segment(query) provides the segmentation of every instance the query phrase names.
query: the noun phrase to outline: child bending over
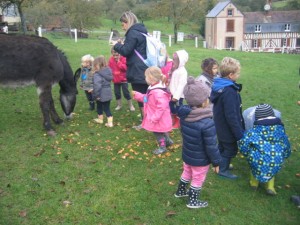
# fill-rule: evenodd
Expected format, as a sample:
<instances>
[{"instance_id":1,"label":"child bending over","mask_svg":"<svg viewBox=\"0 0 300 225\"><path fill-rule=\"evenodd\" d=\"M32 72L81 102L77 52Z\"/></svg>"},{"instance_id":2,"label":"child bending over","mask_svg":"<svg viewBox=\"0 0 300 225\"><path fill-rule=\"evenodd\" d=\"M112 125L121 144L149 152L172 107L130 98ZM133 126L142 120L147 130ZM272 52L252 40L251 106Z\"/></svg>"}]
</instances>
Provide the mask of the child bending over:
<instances>
[{"instance_id":1,"label":"child bending over","mask_svg":"<svg viewBox=\"0 0 300 225\"><path fill-rule=\"evenodd\" d=\"M251 171L250 180L250 186L255 190L258 188L259 182L266 183L267 194L272 195L277 195L274 186L275 176L281 168L285 158L289 157L291 153L290 143L285 132L284 126L279 117L275 117L273 109L269 104L259 104L255 110L255 119L253 127L247 131L242 139L238 141L240 151L246 158L250 166Z\"/></svg>"}]
</instances>

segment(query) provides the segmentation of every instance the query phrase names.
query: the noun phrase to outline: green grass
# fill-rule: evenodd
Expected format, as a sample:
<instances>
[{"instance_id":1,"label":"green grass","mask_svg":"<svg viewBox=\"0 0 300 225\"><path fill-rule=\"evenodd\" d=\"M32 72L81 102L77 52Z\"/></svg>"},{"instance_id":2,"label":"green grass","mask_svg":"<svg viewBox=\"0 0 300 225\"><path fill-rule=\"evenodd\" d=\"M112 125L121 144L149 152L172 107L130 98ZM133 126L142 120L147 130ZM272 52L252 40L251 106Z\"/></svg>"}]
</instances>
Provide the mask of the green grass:
<instances>
[{"instance_id":1,"label":"green grass","mask_svg":"<svg viewBox=\"0 0 300 225\"><path fill-rule=\"evenodd\" d=\"M181 139L179 129L170 134L175 142L175 147L171 149L168 154L158 157L151 154L156 145L154 137L150 132L131 130L132 125L137 124L139 119L138 112L130 112L125 107L119 112L113 111L117 102L111 101L115 127L109 129L95 123L91 120L96 117L96 112L87 111L88 105L83 92L79 92L73 120L65 122L65 126L56 126L57 133L56 137L47 137L42 128L42 120L35 87L20 88L15 90L2 88L0 90L0 213L0 225L6 225L27 224L25 225L58 224L70 225L77 224L87 225L108 224L215 224L221 225L259 224L297 225L300 220L299 210L288 200L292 194L300 194L300 179L295 176L299 171L300 142L299 131L300 122L299 117L300 107L295 104L300 98L300 91L297 86L299 81L299 55L295 55L211 50L193 47L194 41L187 41L167 49L170 54L179 49L185 49L189 52L188 73L196 77L200 72L200 62L207 57L213 57L220 61L225 55L240 59L242 69L240 81L243 85L242 97L244 109L265 101L282 112L282 118L292 145L293 152L276 178L275 182L278 195L274 197L267 196L262 187L256 192L251 191L248 184L249 172L248 165L240 155L234 159L235 173L241 177L235 181L222 180L210 171L204 185L201 198L210 202L207 209L191 210L186 207L184 199L176 199L173 195L176 190L177 182L182 172L181 149ZM81 55L89 53L95 56L102 54L109 57L110 47L106 41L94 39L79 40L76 44L73 40L62 37L58 38L48 35L49 39L66 53L74 71L80 64ZM58 100L59 87L55 85L53 93L57 111L62 115Z\"/></svg>"},{"instance_id":2,"label":"green grass","mask_svg":"<svg viewBox=\"0 0 300 225\"><path fill-rule=\"evenodd\" d=\"M284 1L280 1L274 2L272 3L272 7L274 7L276 9L284 8L287 4L289 1L290 0L286 0Z\"/></svg>"}]
</instances>

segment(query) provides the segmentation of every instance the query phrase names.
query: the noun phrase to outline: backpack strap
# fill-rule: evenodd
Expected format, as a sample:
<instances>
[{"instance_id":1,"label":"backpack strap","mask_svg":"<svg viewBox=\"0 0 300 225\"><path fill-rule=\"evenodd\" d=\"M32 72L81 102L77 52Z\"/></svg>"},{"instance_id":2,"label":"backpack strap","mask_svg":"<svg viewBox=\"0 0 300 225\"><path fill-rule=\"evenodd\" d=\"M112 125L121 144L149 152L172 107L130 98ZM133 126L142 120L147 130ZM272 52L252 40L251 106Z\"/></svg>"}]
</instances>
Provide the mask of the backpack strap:
<instances>
[{"instance_id":1,"label":"backpack strap","mask_svg":"<svg viewBox=\"0 0 300 225\"><path fill-rule=\"evenodd\" d=\"M139 58L144 62L144 60L145 60L139 52L135 49L134 50L134 51ZM141 35L145 36L145 38L147 38L147 34L140 32L138 33L143 34ZM147 43L147 40L146 41Z\"/></svg>"}]
</instances>

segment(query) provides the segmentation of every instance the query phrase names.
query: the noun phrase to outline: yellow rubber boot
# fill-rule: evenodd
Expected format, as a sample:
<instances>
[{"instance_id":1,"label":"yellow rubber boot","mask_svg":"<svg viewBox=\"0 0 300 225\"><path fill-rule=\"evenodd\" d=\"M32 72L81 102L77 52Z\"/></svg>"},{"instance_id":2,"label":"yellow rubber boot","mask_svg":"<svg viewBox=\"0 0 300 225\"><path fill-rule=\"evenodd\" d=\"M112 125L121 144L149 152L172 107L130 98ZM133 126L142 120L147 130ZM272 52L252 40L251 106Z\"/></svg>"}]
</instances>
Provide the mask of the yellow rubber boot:
<instances>
[{"instance_id":1,"label":"yellow rubber boot","mask_svg":"<svg viewBox=\"0 0 300 225\"><path fill-rule=\"evenodd\" d=\"M250 173L250 187L254 190L256 190L258 188L259 182L260 181L256 180L251 171Z\"/></svg>"},{"instance_id":2,"label":"yellow rubber boot","mask_svg":"<svg viewBox=\"0 0 300 225\"><path fill-rule=\"evenodd\" d=\"M113 117L111 116L112 117L108 117L107 120L108 122L104 125L107 127L113 127Z\"/></svg>"},{"instance_id":3,"label":"yellow rubber boot","mask_svg":"<svg viewBox=\"0 0 300 225\"><path fill-rule=\"evenodd\" d=\"M268 195L272 195L273 196L277 194L274 187L275 178L274 176L271 180L266 183L266 187L267 193Z\"/></svg>"},{"instance_id":4,"label":"yellow rubber boot","mask_svg":"<svg viewBox=\"0 0 300 225\"><path fill-rule=\"evenodd\" d=\"M101 124L103 124L103 115L98 115L98 118L94 119L95 122Z\"/></svg>"}]
</instances>

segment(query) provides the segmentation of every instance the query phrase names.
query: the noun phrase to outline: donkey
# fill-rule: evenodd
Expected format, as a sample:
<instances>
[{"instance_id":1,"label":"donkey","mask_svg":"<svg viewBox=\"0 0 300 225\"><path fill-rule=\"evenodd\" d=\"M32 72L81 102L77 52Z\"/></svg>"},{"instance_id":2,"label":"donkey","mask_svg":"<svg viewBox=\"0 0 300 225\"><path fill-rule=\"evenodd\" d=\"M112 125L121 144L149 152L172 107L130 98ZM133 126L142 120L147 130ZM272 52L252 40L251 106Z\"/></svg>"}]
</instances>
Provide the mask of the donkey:
<instances>
[{"instance_id":1,"label":"donkey","mask_svg":"<svg viewBox=\"0 0 300 225\"><path fill-rule=\"evenodd\" d=\"M71 67L63 53L49 41L45 38L34 36L0 34L0 86L9 87L29 86L35 83L39 97L39 103L43 118L43 125L49 136L51 136L56 134L51 124L50 119L51 118L55 124L62 124L63 121L56 112L52 95L52 86L59 82L60 88L60 102L66 117L70 119L76 103L77 86Z\"/></svg>"}]
</instances>

